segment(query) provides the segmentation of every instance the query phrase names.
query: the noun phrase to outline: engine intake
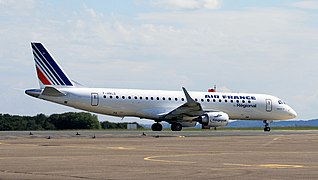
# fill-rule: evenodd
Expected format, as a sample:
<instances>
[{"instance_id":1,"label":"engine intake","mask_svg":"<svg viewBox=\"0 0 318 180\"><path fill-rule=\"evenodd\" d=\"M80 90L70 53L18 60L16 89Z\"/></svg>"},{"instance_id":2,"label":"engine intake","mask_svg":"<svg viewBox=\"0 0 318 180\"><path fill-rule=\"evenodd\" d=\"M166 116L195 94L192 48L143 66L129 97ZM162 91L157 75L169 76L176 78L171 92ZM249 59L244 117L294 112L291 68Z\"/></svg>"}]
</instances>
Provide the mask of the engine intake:
<instances>
[{"instance_id":1,"label":"engine intake","mask_svg":"<svg viewBox=\"0 0 318 180\"><path fill-rule=\"evenodd\" d=\"M204 128L208 128L215 127L225 126L227 125L229 121L229 117L227 113L221 112L209 112L202 116L198 122L201 123Z\"/></svg>"}]
</instances>

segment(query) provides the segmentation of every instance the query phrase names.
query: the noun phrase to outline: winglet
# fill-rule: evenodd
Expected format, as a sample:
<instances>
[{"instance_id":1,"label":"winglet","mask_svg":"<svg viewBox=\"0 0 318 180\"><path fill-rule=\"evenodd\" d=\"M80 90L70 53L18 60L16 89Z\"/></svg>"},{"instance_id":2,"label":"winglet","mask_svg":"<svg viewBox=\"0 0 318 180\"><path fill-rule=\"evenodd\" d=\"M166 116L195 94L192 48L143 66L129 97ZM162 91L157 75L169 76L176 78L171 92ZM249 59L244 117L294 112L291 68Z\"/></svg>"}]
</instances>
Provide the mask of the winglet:
<instances>
[{"instance_id":1,"label":"winglet","mask_svg":"<svg viewBox=\"0 0 318 180\"><path fill-rule=\"evenodd\" d=\"M184 93L188 103L196 103L192 98L184 87L182 87Z\"/></svg>"}]
</instances>

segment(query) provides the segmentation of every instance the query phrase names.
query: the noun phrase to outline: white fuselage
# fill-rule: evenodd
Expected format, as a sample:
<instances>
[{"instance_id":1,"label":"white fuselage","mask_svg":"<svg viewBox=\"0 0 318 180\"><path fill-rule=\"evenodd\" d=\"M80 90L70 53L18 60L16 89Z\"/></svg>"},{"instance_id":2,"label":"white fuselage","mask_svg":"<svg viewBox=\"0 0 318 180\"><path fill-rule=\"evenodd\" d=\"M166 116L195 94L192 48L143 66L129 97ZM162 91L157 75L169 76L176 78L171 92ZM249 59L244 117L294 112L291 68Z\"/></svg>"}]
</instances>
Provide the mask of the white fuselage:
<instances>
[{"instance_id":1,"label":"white fuselage","mask_svg":"<svg viewBox=\"0 0 318 180\"><path fill-rule=\"evenodd\" d=\"M108 115L122 117L129 116L156 120L163 114L169 112L185 103L186 99L185 94L181 91L142 90L128 89L114 89L92 88L60 88L58 89L67 95L59 97L40 95L39 98L75 108L98 113ZM202 107L205 111L221 111L227 113L230 119L245 120L282 120L295 118L297 114L293 109L284 103L278 98L274 96L262 94L236 93L208 92L189 92L190 96L196 101L200 103Z\"/></svg>"},{"instance_id":2,"label":"white fuselage","mask_svg":"<svg viewBox=\"0 0 318 180\"><path fill-rule=\"evenodd\" d=\"M218 127L227 125L230 119L245 120L264 120L265 126L264 131L270 131L269 122L272 120L280 120L291 119L297 116L296 112L282 101L276 97L269 95L241 93L198 92L188 92L183 86L181 91L142 90L128 89L119 89L85 88L79 87L78 83L72 81L41 42L31 42L31 44L37 75L39 81L40 89L29 89L24 92L30 96L46 100L75 108L97 113L121 117L129 116L150 119L155 121L151 128L153 131L162 131L161 121L165 121L171 124L171 130L176 131L182 130L182 127L189 127L194 126L197 122L202 124L202 128Z\"/></svg>"}]
</instances>

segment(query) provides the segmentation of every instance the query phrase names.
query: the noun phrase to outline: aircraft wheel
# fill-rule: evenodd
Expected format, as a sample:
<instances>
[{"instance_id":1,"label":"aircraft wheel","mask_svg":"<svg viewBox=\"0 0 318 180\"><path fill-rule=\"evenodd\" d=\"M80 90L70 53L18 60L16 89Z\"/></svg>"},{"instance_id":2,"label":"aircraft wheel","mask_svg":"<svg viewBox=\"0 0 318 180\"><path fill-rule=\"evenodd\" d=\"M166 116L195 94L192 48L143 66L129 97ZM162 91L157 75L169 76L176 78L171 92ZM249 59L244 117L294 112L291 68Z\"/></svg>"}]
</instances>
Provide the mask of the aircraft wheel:
<instances>
[{"instance_id":1,"label":"aircraft wheel","mask_svg":"<svg viewBox=\"0 0 318 180\"><path fill-rule=\"evenodd\" d=\"M264 130L266 132L270 132L271 128L269 127L265 127Z\"/></svg>"},{"instance_id":2,"label":"aircraft wheel","mask_svg":"<svg viewBox=\"0 0 318 180\"><path fill-rule=\"evenodd\" d=\"M264 128L264 132L269 132L271 129L269 126L270 121L265 120L263 121L265 126Z\"/></svg>"},{"instance_id":3,"label":"aircraft wheel","mask_svg":"<svg viewBox=\"0 0 318 180\"><path fill-rule=\"evenodd\" d=\"M162 131L162 125L159 123L154 123L151 127L152 130L155 131Z\"/></svg>"},{"instance_id":4,"label":"aircraft wheel","mask_svg":"<svg viewBox=\"0 0 318 180\"><path fill-rule=\"evenodd\" d=\"M171 126L171 130L174 131L181 131L182 129L182 125L179 123L172 123Z\"/></svg>"}]
</instances>

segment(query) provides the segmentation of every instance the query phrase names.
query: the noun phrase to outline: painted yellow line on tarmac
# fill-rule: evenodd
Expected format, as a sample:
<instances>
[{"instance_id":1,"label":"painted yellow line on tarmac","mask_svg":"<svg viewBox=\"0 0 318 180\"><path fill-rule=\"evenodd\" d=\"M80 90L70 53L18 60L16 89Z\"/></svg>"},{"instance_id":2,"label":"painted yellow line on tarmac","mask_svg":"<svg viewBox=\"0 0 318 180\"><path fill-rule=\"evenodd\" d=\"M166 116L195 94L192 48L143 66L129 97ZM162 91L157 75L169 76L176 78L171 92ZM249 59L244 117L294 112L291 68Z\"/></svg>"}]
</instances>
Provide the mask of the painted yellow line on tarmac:
<instances>
[{"instance_id":1,"label":"painted yellow line on tarmac","mask_svg":"<svg viewBox=\"0 0 318 180\"><path fill-rule=\"evenodd\" d=\"M262 164L258 165L261 167L276 168L302 168L305 166L299 165L293 165L279 164Z\"/></svg>"},{"instance_id":2,"label":"painted yellow line on tarmac","mask_svg":"<svg viewBox=\"0 0 318 180\"><path fill-rule=\"evenodd\" d=\"M180 163L189 164L198 163L196 162L190 161L186 161L170 160L164 160L161 158L172 158L181 157L198 156L209 156L212 154L180 154L176 155L169 155L153 156L145 157L144 160L147 161L159 162L168 163Z\"/></svg>"},{"instance_id":3,"label":"painted yellow line on tarmac","mask_svg":"<svg viewBox=\"0 0 318 180\"><path fill-rule=\"evenodd\" d=\"M168 160L156 159L158 158L162 158L173 157L177 157L175 156L151 156L149 157L145 157L144 160L147 161L159 162L170 163L182 163L187 164L194 163L196 162L186 161L180 161Z\"/></svg>"},{"instance_id":4,"label":"painted yellow line on tarmac","mask_svg":"<svg viewBox=\"0 0 318 180\"><path fill-rule=\"evenodd\" d=\"M272 144L274 142L280 139L278 138L280 137L275 137L277 138L274 138L270 141L264 144L263 146L268 146Z\"/></svg>"},{"instance_id":5,"label":"painted yellow line on tarmac","mask_svg":"<svg viewBox=\"0 0 318 180\"><path fill-rule=\"evenodd\" d=\"M107 149L111 149L120 150L132 150L137 148L127 147L107 147Z\"/></svg>"},{"instance_id":6,"label":"painted yellow line on tarmac","mask_svg":"<svg viewBox=\"0 0 318 180\"><path fill-rule=\"evenodd\" d=\"M256 165L248 164L238 164L226 163L223 165L227 166L231 166L246 167L251 167L268 168L278 169L289 168L304 168L304 166L302 165L298 165L282 164L254 164Z\"/></svg>"}]
</instances>

